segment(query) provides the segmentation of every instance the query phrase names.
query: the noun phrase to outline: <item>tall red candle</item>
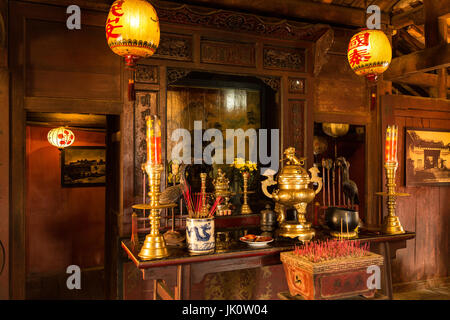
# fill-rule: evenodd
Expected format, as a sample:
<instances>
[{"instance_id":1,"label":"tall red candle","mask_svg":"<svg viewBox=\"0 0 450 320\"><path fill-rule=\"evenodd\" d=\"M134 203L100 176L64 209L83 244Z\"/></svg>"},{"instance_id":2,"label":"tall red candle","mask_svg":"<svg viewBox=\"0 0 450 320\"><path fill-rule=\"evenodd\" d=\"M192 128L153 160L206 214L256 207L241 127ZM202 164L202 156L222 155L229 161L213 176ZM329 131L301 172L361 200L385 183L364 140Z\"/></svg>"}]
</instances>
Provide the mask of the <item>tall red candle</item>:
<instances>
[{"instance_id":1,"label":"tall red candle","mask_svg":"<svg viewBox=\"0 0 450 320\"><path fill-rule=\"evenodd\" d=\"M398 127L395 125L391 126L388 126L386 130L385 154L385 162L393 162L397 163L397 155L398 133Z\"/></svg>"},{"instance_id":2,"label":"tall red candle","mask_svg":"<svg viewBox=\"0 0 450 320\"><path fill-rule=\"evenodd\" d=\"M392 150L392 157L391 161L398 163L397 162L397 151L398 133L398 129L396 125L394 126L393 127L393 133Z\"/></svg>"},{"instance_id":3,"label":"tall red candle","mask_svg":"<svg viewBox=\"0 0 450 320\"><path fill-rule=\"evenodd\" d=\"M147 116L146 119L147 130L146 134L147 146L147 162L153 165L161 164L161 127L160 120L156 114L151 116Z\"/></svg>"},{"instance_id":4,"label":"tall red candle","mask_svg":"<svg viewBox=\"0 0 450 320\"><path fill-rule=\"evenodd\" d=\"M386 130L386 134L385 151L385 162L389 162L390 161L391 145L391 128L389 125Z\"/></svg>"}]
</instances>

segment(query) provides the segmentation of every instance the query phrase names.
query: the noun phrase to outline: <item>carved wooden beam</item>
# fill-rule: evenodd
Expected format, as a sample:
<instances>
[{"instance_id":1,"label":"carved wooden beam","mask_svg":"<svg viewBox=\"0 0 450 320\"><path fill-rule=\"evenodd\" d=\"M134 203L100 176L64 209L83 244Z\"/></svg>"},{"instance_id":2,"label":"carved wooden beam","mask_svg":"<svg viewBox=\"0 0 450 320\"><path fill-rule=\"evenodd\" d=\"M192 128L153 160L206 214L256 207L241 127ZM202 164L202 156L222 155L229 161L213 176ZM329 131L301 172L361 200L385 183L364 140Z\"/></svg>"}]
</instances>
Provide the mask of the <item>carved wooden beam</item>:
<instances>
[{"instance_id":1,"label":"carved wooden beam","mask_svg":"<svg viewBox=\"0 0 450 320\"><path fill-rule=\"evenodd\" d=\"M257 78L258 78L264 82L265 84L269 86L276 92L280 89L280 85L281 79L277 77L271 77L257 76Z\"/></svg>"},{"instance_id":2,"label":"carved wooden beam","mask_svg":"<svg viewBox=\"0 0 450 320\"><path fill-rule=\"evenodd\" d=\"M167 71L167 84L171 84L187 76L191 71L192 70L177 68L168 68Z\"/></svg>"},{"instance_id":3,"label":"carved wooden beam","mask_svg":"<svg viewBox=\"0 0 450 320\"><path fill-rule=\"evenodd\" d=\"M290 17L300 19L305 19L309 21L316 21L325 23L337 24L358 27L365 26L366 14L364 9L340 6L325 3L315 2L309 2L302 0L285 0L281 1L265 0L240 1L230 0L192 0L191 3L196 4L206 4L211 6L211 3L218 7L237 10L244 10L250 12L254 12L258 14L271 15L275 13L280 16ZM384 25L389 23L389 16L385 13L381 13L381 21Z\"/></svg>"},{"instance_id":4,"label":"carved wooden beam","mask_svg":"<svg viewBox=\"0 0 450 320\"><path fill-rule=\"evenodd\" d=\"M434 74L426 73L416 73L405 77L392 80L397 83L402 83L419 86L422 87L438 87L439 83L438 75ZM447 88L450 88L450 78L448 75L447 78Z\"/></svg>"},{"instance_id":5,"label":"carved wooden beam","mask_svg":"<svg viewBox=\"0 0 450 320\"><path fill-rule=\"evenodd\" d=\"M168 23L172 24L198 26L225 31L254 34L272 38L294 40L310 41L314 43L329 27L326 25L314 23L288 21L284 19L272 18L267 18L253 14L244 13L220 9L212 9L183 4L175 4L170 2L158 1L154 1L154 5L159 17L161 24Z\"/></svg>"},{"instance_id":6,"label":"carved wooden beam","mask_svg":"<svg viewBox=\"0 0 450 320\"><path fill-rule=\"evenodd\" d=\"M391 19L391 24L394 29L400 29L406 27L410 25L424 25L425 23L425 12L424 7L425 6L421 5L409 11L394 15Z\"/></svg>"},{"instance_id":7,"label":"carved wooden beam","mask_svg":"<svg viewBox=\"0 0 450 320\"><path fill-rule=\"evenodd\" d=\"M449 67L450 65L450 44L445 44L422 50L393 59L389 68L384 74L384 80L390 81L416 73L429 71Z\"/></svg>"}]
</instances>

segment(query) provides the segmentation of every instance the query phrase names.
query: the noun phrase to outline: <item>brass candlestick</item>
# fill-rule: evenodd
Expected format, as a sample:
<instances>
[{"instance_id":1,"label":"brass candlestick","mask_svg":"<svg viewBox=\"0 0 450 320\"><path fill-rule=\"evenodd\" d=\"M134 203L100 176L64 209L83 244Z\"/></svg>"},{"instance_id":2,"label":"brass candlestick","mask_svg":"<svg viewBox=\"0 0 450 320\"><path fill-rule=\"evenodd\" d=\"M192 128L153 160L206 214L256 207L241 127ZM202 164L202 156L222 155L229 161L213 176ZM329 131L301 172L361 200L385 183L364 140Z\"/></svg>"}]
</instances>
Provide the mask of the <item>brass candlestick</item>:
<instances>
[{"instance_id":1,"label":"brass candlestick","mask_svg":"<svg viewBox=\"0 0 450 320\"><path fill-rule=\"evenodd\" d=\"M387 192L379 192L375 194L382 196L387 196L387 202L388 214L385 218L382 225L382 232L386 234L401 234L406 233L401 225L399 218L395 215L396 197L401 196L410 196L406 193L396 193L395 190L396 185L395 180L396 171L398 167L398 163L395 161L387 161L384 166L386 171L386 176L387 184L386 182Z\"/></svg>"},{"instance_id":2,"label":"brass candlestick","mask_svg":"<svg viewBox=\"0 0 450 320\"><path fill-rule=\"evenodd\" d=\"M247 172L243 172L243 198L244 202L241 208L241 214L250 214L253 212L248 204L248 181L249 173Z\"/></svg>"},{"instance_id":3,"label":"brass candlestick","mask_svg":"<svg viewBox=\"0 0 450 320\"><path fill-rule=\"evenodd\" d=\"M151 227L150 233L146 237L143 245L138 256L144 260L148 260L158 258L162 258L168 256L168 252L164 238L159 232L160 222L160 213L161 209L176 206L176 204L172 204L162 205L159 203L161 178L161 173L163 170L163 166L159 164L154 165L150 163L145 163L145 169L149 178L148 181L150 188L149 194L151 203L147 204L133 206L134 208L143 209L150 209L150 214L149 216Z\"/></svg>"}]
</instances>

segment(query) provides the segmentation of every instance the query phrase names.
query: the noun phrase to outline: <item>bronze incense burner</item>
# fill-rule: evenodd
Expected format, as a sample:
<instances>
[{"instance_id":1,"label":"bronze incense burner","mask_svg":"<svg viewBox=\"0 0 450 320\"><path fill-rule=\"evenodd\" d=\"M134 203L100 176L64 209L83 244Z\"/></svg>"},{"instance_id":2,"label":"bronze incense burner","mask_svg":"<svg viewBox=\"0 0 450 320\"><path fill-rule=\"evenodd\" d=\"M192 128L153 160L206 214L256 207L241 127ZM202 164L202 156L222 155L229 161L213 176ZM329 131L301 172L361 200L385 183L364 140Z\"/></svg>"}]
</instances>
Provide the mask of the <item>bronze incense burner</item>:
<instances>
[{"instance_id":1,"label":"bronze incense burner","mask_svg":"<svg viewBox=\"0 0 450 320\"><path fill-rule=\"evenodd\" d=\"M308 203L312 202L316 195L322 188L322 180L318 175L319 170L315 167L309 169L311 177L304 168L305 162L305 158L297 158L295 155L295 148L291 147L284 151L285 158L285 162L283 167L277 178L277 182L274 181L272 175L262 182L262 189L264 194L275 201L275 210L278 215L279 228L277 232L280 236L292 238L297 238L302 241L307 241L312 239L316 232L311 227L311 223L306 222L305 214ZM296 220L292 221L286 221L286 209L294 208L297 212ZM267 186L278 183L278 189L271 194L267 191ZM313 182L318 183L318 188L315 190L308 185Z\"/></svg>"}]
</instances>

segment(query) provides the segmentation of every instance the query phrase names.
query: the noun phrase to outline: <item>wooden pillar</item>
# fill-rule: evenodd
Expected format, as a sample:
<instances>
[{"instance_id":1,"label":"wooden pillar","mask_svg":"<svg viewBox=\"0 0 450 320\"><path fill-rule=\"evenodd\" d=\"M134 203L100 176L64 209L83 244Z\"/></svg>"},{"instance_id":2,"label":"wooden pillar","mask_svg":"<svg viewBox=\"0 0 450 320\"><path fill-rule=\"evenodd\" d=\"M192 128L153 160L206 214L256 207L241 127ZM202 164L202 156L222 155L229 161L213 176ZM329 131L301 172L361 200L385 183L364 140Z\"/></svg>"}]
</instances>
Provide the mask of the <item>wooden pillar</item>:
<instances>
[{"instance_id":1,"label":"wooden pillar","mask_svg":"<svg viewBox=\"0 0 450 320\"><path fill-rule=\"evenodd\" d=\"M447 97L447 72L446 68L443 68L438 70L438 98L446 99Z\"/></svg>"},{"instance_id":2,"label":"wooden pillar","mask_svg":"<svg viewBox=\"0 0 450 320\"><path fill-rule=\"evenodd\" d=\"M449 16L450 0L435 1L431 0L424 0L426 21L425 22L425 42L426 48L430 48L436 46L447 43L448 28L447 19ZM431 95L437 98L447 99L447 90L446 85L447 79L447 73L446 68L437 69L438 77L438 84L436 89L430 91Z\"/></svg>"},{"instance_id":3,"label":"wooden pillar","mask_svg":"<svg viewBox=\"0 0 450 320\"><path fill-rule=\"evenodd\" d=\"M425 42L426 48L430 48L446 42L447 34L447 29L446 16L449 12L450 4L450 0L424 0L425 12Z\"/></svg>"},{"instance_id":4,"label":"wooden pillar","mask_svg":"<svg viewBox=\"0 0 450 320\"><path fill-rule=\"evenodd\" d=\"M0 205L0 300L4 300L9 298L9 232L9 141L9 79L7 41L7 15L8 9L6 0L0 0L0 113L3 115L0 118Z\"/></svg>"}]
</instances>

